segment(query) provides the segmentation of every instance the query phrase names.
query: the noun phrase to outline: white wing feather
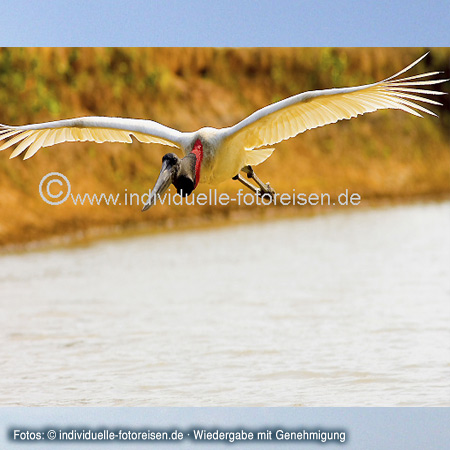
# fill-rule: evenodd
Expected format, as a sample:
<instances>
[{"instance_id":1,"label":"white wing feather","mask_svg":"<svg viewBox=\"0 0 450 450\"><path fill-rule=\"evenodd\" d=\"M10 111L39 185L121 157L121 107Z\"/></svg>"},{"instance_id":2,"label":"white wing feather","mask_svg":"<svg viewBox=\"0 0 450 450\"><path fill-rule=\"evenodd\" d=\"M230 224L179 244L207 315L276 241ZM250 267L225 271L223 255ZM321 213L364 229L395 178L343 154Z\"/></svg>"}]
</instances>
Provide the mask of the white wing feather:
<instances>
[{"instance_id":1,"label":"white wing feather","mask_svg":"<svg viewBox=\"0 0 450 450\"><path fill-rule=\"evenodd\" d=\"M422 117L419 111L436 116L433 112L414 102L419 101L435 105L442 105L421 95L438 95L444 92L422 89L414 86L431 85L449 81L436 79L417 81L417 79L436 75L441 72L432 72L401 79L396 78L423 60L426 54L404 69L386 80L376 83L356 87L320 90L302 93L273 104L259 110L234 126L225 130L224 138L228 148L244 148L248 150L274 144L292 137L307 130L333 123L343 119L349 119L365 113L388 108L399 109L417 116Z\"/></svg>"},{"instance_id":2,"label":"white wing feather","mask_svg":"<svg viewBox=\"0 0 450 450\"><path fill-rule=\"evenodd\" d=\"M184 149L187 141L187 134L149 120L108 117L85 117L72 119L22 126L14 126L0 125L0 141L4 141L0 147L0 152L18 143L10 157L15 157L27 150L24 159L30 158L41 148L64 142L83 141L91 141L99 143L108 142L119 142L132 143L131 135L141 142L148 143L157 143Z\"/></svg>"},{"instance_id":3,"label":"white wing feather","mask_svg":"<svg viewBox=\"0 0 450 450\"><path fill-rule=\"evenodd\" d=\"M307 130L380 109L394 108L422 117L418 111L434 115L435 113L414 102L419 101L435 105L442 104L422 96L444 94L440 92L420 87L436 84L449 80L416 80L436 75L440 72L432 72L399 79L399 76L421 61L426 54L404 69L381 82L356 87L313 91L302 93L263 108L232 127L219 130L221 143L233 150L250 150L273 144L292 137ZM183 133L150 120L101 117L83 117L31 125L19 126L0 125L0 151L17 144L10 157L15 157L26 151L24 159L30 158L41 148L64 142L80 141L107 142L132 142L131 136L144 143L157 143L180 148L184 151L190 145L194 133ZM271 155L272 148L263 153L248 154L256 164Z\"/></svg>"}]
</instances>

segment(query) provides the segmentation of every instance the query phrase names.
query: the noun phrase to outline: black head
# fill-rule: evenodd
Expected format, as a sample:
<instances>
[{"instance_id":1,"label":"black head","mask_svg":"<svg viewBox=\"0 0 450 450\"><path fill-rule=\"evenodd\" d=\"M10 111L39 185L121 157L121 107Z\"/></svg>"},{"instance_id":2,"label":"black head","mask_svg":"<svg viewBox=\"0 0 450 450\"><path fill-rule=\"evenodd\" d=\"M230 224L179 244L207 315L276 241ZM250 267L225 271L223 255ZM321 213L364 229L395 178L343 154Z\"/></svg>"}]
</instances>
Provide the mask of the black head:
<instances>
[{"instance_id":1,"label":"black head","mask_svg":"<svg viewBox=\"0 0 450 450\"><path fill-rule=\"evenodd\" d=\"M144 206L143 211L148 209L155 204L159 197L163 195L172 183L177 189L177 193L184 197L190 195L195 188L197 183L196 176L196 155L192 153L181 159L173 153L168 153L163 156L162 161L162 167L159 176L151 193L148 203Z\"/></svg>"},{"instance_id":2,"label":"black head","mask_svg":"<svg viewBox=\"0 0 450 450\"><path fill-rule=\"evenodd\" d=\"M184 197L189 196L196 187L196 156L191 153L182 159L181 159L177 174L176 175L173 180L173 185L177 188L177 193Z\"/></svg>"},{"instance_id":3,"label":"black head","mask_svg":"<svg viewBox=\"0 0 450 450\"><path fill-rule=\"evenodd\" d=\"M162 158L162 170L166 164L167 166L171 167L175 167L180 164L180 159L176 154L172 153L166 153Z\"/></svg>"}]
</instances>

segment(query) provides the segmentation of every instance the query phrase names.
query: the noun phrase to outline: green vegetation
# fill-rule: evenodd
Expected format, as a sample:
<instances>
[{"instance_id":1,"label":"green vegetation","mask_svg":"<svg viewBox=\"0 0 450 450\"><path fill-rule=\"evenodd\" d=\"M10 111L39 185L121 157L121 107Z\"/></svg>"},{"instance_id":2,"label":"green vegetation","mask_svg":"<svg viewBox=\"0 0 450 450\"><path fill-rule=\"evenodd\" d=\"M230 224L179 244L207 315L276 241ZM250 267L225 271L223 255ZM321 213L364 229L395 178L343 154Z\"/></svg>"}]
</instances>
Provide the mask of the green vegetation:
<instances>
[{"instance_id":1,"label":"green vegetation","mask_svg":"<svg viewBox=\"0 0 450 450\"><path fill-rule=\"evenodd\" d=\"M383 79L404 67L427 51L422 49L290 49L219 49L63 48L9 49L0 50L0 122L15 125L90 115L118 116L151 119L186 132L205 126L230 126L266 104L308 90L356 85ZM450 99L443 96L444 108L433 108L441 117L420 119L398 111L383 111L311 131L276 146L277 150L269 160L258 168L258 175L281 192L327 192L335 196L346 189L360 193L364 201L375 198L401 198L450 193ZM131 145L116 144L69 143L42 150L28 161L8 160L9 150L0 153L0 245L21 242L99 227L145 223L149 228L227 220L245 212L236 207L176 207L160 206L143 215L139 207L75 206L68 202L56 208L45 204L39 196L38 185L42 176L51 171L63 172L71 181L75 192L102 193L147 192L158 175L162 155L168 151L165 147L135 143ZM443 70L450 75L450 49L433 49L428 58L413 72ZM246 217L263 214L274 215L282 213L278 207L259 209L245 208ZM220 192L236 192L240 187L231 181L217 187ZM449 82L441 88L449 90Z\"/></svg>"}]
</instances>

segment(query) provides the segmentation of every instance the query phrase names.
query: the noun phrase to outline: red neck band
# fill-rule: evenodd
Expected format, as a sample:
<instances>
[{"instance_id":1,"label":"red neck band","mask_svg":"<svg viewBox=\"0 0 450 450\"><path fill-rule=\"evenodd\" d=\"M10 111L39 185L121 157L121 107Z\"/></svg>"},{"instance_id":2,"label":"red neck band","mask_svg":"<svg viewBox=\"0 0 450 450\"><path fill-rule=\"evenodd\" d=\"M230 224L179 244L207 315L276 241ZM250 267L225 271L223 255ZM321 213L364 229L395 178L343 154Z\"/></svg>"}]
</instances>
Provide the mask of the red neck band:
<instances>
[{"instance_id":1,"label":"red neck band","mask_svg":"<svg viewBox=\"0 0 450 450\"><path fill-rule=\"evenodd\" d=\"M196 157L195 174L195 184L194 188L196 188L198 184L200 177L200 173L201 165L203 158L203 147L201 142L198 138L194 145L192 152Z\"/></svg>"}]
</instances>

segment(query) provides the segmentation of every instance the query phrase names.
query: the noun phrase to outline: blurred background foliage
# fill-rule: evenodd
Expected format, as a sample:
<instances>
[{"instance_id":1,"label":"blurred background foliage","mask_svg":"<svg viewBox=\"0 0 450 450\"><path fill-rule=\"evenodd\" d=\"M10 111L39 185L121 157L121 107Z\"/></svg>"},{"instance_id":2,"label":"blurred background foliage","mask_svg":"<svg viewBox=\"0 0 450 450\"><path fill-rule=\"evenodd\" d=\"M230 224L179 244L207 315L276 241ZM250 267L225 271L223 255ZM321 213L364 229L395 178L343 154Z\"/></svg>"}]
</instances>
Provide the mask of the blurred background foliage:
<instances>
[{"instance_id":1,"label":"blurred background foliage","mask_svg":"<svg viewBox=\"0 0 450 450\"><path fill-rule=\"evenodd\" d=\"M343 49L251 48L234 49L222 48L5 48L0 51L0 123L16 125L91 115L101 115L151 119L184 131L192 131L203 126L223 127L232 125L263 106L295 94L309 90L365 84L386 78L424 54L427 49L405 48L347 48ZM329 193L335 197L346 189L359 193L364 201L380 198L396 199L446 194L450 193L450 98L442 95L443 107L433 108L440 116L420 119L399 111L383 111L313 130L277 145L277 150L269 160L257 168L258 175L280 192ZM10 151L0 152L0 245L16 243L77 232L85 235L100 227L118 226L120 230L140 224L146 229L166 229L171 227L286 214L286 208L274 207L267 208L227 206L183 207L160 205L143 215L139 206L75 206L69 201L58 207L49 206L39 197L38 188L41 177L51 171L61 172L70 179L74 193L99 193L148 192L159 172L162 156L168 148L136 142L129 144L68 143L42 150L31 160L8 159ZM412 73L440 70L450 77L450 49L436 48ZM241 186L231 181L217 187L219 192L235 193ZM437 88L449 91L450 82ZM297 214L302 208L294 207L290 213ZM209 186L202 186L199 191L209 191Z\"/></svg>"}]
</instances>

